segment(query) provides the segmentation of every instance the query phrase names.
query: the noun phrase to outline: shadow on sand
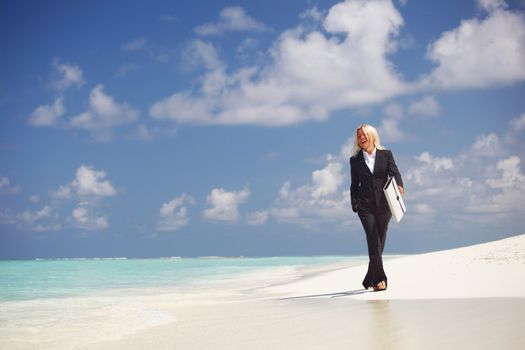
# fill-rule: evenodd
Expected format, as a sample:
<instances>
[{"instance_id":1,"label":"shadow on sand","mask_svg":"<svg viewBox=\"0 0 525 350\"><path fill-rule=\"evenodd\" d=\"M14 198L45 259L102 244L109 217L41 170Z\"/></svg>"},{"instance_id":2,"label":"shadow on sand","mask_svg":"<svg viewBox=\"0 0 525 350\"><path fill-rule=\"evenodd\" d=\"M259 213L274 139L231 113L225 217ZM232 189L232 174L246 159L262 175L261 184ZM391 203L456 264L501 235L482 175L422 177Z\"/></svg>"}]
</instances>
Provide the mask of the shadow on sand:
<instances>
[{"instance_id":1,"label":"shadow on sand","mask_svg":"<svg viewBox=\"0 0 525 350\"><path fill-rule=\"evenodd\" d=\"M279 300L303 299L310 298L326 297L330 298L334 298L350 296L373 292L372 290L362 289L358 289L356 290L348 291L331 293L325 294L307 295L303 296L299 296L282 298L278 299Z\"/></svg>"}]
</instances>

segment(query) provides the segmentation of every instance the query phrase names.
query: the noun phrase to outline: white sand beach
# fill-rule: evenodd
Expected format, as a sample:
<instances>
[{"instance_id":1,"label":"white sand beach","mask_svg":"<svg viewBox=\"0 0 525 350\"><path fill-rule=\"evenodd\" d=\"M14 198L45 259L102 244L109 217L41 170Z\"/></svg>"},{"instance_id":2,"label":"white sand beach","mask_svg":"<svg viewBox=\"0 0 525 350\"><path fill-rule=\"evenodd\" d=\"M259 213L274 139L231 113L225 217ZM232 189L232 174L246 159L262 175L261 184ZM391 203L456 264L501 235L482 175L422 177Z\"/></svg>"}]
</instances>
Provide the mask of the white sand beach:
<instances>
[{"instance_id":1,"label":"white sand beach","mask_svg":"<svg viewBox=\"0 0 525 350\"><path fill-rule=\"evenodd\" d=\"M340 269L286 284L272 287L266 290L282 297L330 297L338 295L367 300L396 300L470 298L525 298L525 238L525 234L501 240L462 248L404 257L385 262L385 270L389 279L388 290L383 292L364 292L361 282L368 266L360 266Z\"/></svg>"},{"instance_id":2,"label":"white sand beach","mask_svg":"<svg viewBox=\"0 0 525 350\"><path fill-rule=\"evenodd\" d=\"M391 259L384 264L389 278L389 289L384 292L365 292L360 284L367 266L344 268L332 266L330 271L312 273L291 282L245 292L242 297L199 304L174 306L170 311L178 317L175 322L148 329L118 340L93 344L82 349L272 349L384 349L438 349L451 348L474 349L521 349L525 348L525 280L525 235L463 248Z\"/></svg>"},{"instance_id":3,"label":"white sand beach","mask_svg":"<svg viewBox=\"0 0 525 350\"><path fill-rule=\"evenodd\" d=\"M344 267L339 264L304 271L304 276L288 281L276 280L267 275L258 280L259 288L242 282L215 290L207 290L206 297L176 302L173 295L167 294L119 299L122 304L105 306L96 310L98 317L77 324L75 317L66 322L59 319L45 329L46 339L35 340L37 330L29 328L20 330L20 337L9 343L0 344L2 349L176 349L386 349L493 349L497 347L508 349L525 349L525 280L525 234L497 241L458 249L394 258L385 262L385 269L389 278L389 289L383 292L365 292L360 284L367 266ZM116 313L130 309L138 311L135 319L117 319ZM155 323L145 318L141 325L143 310L148 310L149 315L163 315Z\"/></svg>"}]
</instances>

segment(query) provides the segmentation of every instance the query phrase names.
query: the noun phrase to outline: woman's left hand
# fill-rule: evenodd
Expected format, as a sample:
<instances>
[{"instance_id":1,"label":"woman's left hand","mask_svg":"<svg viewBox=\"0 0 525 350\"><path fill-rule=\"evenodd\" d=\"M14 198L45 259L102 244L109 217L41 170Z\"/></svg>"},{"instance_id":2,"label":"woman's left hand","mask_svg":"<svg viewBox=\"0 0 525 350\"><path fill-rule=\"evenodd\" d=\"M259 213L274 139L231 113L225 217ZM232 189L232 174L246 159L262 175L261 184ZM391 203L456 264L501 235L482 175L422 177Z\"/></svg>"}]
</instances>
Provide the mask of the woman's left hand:
<instances>
[{"instance_id":1,"label":"woman's left hand","mask_svg":"<svg viewBox=\"0 0 525 350\"><path fill-rule=\"evenodd\" d=\"M401 195L402 197L404 194L404 190L402 186L398 186L399 192Z\"/></svg>"}]
</instances>

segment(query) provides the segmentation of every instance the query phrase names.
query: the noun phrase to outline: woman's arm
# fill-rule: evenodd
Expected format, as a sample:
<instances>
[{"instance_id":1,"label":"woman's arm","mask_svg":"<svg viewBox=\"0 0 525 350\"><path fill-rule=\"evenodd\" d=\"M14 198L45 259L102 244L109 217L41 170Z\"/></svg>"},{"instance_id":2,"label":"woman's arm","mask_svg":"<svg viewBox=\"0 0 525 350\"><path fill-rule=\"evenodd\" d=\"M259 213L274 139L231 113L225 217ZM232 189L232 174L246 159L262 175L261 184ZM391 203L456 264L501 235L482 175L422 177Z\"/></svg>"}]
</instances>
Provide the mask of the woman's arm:
<instances>
[{"instance_id":1,"label":"woman's arm","mask_svg":"<svg viewBox=\"0 0 525 350\"><path fill-rule=\"evenodd\" d=\"M359 181L357 175L356 167L353 163L355 162L355 158L353 156L351 159L350 157L350 162L351 182L350 191L352 210L357 213L357 195L359 187Z\"/></svg>"},{"instance_id":2,"label":"woman's arm","mask_svg":"<svg viewBox=\"0 0 525 350\"><path fill-rule=\"evenodd\" d=\"M394 159L393 153L390 151L388 151L388 160L387 169L389 176L393 176L395 179L399 190L401 195L405 194L404 193L404 190L402 178Z\"/></svg>"}]
</instances>

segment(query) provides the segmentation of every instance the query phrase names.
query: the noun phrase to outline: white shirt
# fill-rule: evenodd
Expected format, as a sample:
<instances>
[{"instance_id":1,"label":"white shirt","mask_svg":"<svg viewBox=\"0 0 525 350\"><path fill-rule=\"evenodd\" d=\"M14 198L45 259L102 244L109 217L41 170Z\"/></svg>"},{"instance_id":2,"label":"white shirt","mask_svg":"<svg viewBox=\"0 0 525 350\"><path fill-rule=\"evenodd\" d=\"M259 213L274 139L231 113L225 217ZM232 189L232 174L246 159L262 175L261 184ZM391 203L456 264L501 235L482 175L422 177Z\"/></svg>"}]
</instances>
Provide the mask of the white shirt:
<instances>
[{"instance_id":1,"label":"white shirt","mask_svg":"<svg viewBox=\"0 0 525 350\"><path fill-rule=\"evenodd\" d=\"M375 147L372 153L373 154L367 154L369 153L364 150L363 149L364 159L366 164L370 170L371 174L372 173L374 172L374 168L376 155L376 149Z\"/></svg>"}]
</instances>

